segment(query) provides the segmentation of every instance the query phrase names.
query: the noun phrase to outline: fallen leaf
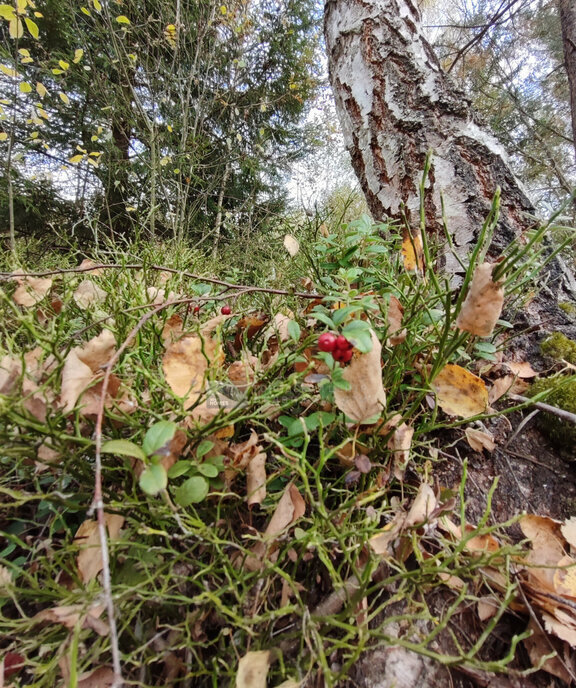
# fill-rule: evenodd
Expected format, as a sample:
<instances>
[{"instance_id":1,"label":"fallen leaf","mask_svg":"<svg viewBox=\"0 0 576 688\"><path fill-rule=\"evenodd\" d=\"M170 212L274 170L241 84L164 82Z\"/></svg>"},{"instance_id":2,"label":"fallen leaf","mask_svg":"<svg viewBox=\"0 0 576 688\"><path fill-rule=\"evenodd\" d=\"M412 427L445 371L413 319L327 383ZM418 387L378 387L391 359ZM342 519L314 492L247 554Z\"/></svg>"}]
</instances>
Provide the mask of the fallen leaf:
<instances>
[{"instance_id":1,"label":"fallen leaf","mask_svg":"<svg viewBox=\"0 0 576 688\"><path fill-rule=\"evenodd\" d=\"M80 623L82 628L90 628L100 635L105 636L109 633L108 625L99 618L105 609L104 605L97 603L88 608L84 605L79 604L73 605L64 605L58 606L38 612L32 619L37 622L45 622L61 624L67 628L73 629Z\"/></svg>"},{"instance_id":2,"label":"fallen leaf","mask_svg":"<svg viewBox=\"0 0 576 688\"><path fill-rule=\"evenodd\" d=\"M295 521L304 515L306 506L304 500L295 485L290 483L285 489L271 518L263 534L262 541L256 543L252 549L250 554L243 562L244 567L252 571L256 571L262 567L265 556L273 558L276 547L275 539L281 532Z\"/></svg>"},{"instance_id":3,"label":"fallen leaf","mask_svg":"<svg viewBox=\"0 0 576 688\"><path fill-rule=\"evenodd\" d=\"M271 657L271 651L250 651L239 660L238 670L236 677L236 688L266 688L267 684L267 676L270 665Z\"/></svg>"},{"instance_id":4,"label":"fallen leaf","mask_svg":"<svg viewBox=\"0 0 576 688\"><path fill-rule=\"evenodd\" d=\"M382 381L381 358L381 345L375 333L371 331L372 348L369 352L355 355L347 367L343 370L342 376L351 386L350 390L334 388L334 396L337 407L356 423L367 424L373 424L377 422L386 404L386 396Z\"/></svg>"},{"instance_id":5,"label":"fallen leaf","mask_svg":"<svg viewBox=\"0 0 576 688\"><path fill-rule=\"evenodd\" d=\"M90 672L85 672L78 677L77 688L108 688L113 685L115 678L114 670L110 667L101 667Z\"/></svg>"},{"instance_id":6,"label":"fallen leaf","mask_svg":"<svg viewBox=\"0 0 576 688\"><path fill-rule=\"evenodd\" d=\"M80 360L87 365L95 372L109 361L115 353L116 349L116 342L114 334L109 329L104 329L100 334L87 342L83 347L79 347L75 349Z\"/></svg>"},{"instance_id":7,"label":"fallen leaf","mask_svg":"<svg viewBox=\"0 0 576 688\"><path fill-rule=\"evenodd\" d=\"M522 378L531 378L535 377L539 373L535 372L529 362L521 362L507 361L506 364L515 376Z\"/></svg>"},{"instance_id":8,"label":"fallen leaf","mask_svg":"<svg viewBox=\"0 0 576 688\"><path fill-rule=\"evenodd\" d=\"M86 279L81 282L73 294L73 298L80 309L85 310L93 306L104 302L106 298L107 294L104 290L94 283L92 280Z\"/></svg>"},{"instance_id":9,"label":"fallen leaf","mask_svg":"<svg viewBox=\"0 0 576 688\"><path fill-rule=\"evenodd\" d=\"M219 342L206 334L202 336L190 335L168 345L162 360L162 365L166 381L176 396L183 398L184 409L189 409L200 399L205 387L205 378L210 368L220 365L225 358Z\"/></svg>"},{"instance_id":10,"label":"fallen leaf","mask_svg":"<svg viewBox=\"0 0 576 688\"><path fill-rule=\"evenodd\" d=\"M283 242L284 246L290 255L290 256L294 257L299 251L300 245L297 239L290 234L286 234Z\"/></svg>"},{"instance_id":11,"label":"fallen leaf","mask_svg":"<svg viewBox=\"0 0 576 688\"><path fill-rule=\"evenodd\" d=\"M161 336L165 346L175 341L181 337L183 333L183 322L181 316L177 314L173 314L170 318L168 318L163 328Z\"/></svg>"},{"instance_id":12,"label":"fallen leaf","mask_svg":"<svg viewBox=\"0 0 576 688\"><path fill-rule=\"evenodd\" d=\"M392 521L385 525L381 532L370 538L369 544L375 554L383 556L392 556L393 552L391 546L400 535L403 530L406 514L402 511L396 513Z\"/></svg>"},{"instance_id":13,"label":"fallen leaf","mask_svg":"<svg viewBox=\"0 0 576 688\"><path fill-rule=\"evenodd\" d=\"M561 527L561 532L564 537L571 547L576 548L576 517L572 517L567 519Z\"/></svg>"},{"instance_id":14,"label":"fallen leaf","mask_svg":"<svg viewBox=\"0 0 576 688\"><path fill-rule=\"evenodd\" d=\"M228 378L240 391L244 391L254 383L256 368L258 364L258 358L250 354L242 355L242 360L236 361L231 364L227 371Z\"/></svg>"},{"instance_id":15,"label":"fallen leaf","mask_svg":"<svg viewBox=\"0 0 576 688\"><path fill-rule=\"evenodd\" d=\"M16 389L18 381L23 372L21 360L6 354L0 362L0 394L8 396Z\"/></svg>"},{"instance_id":16,"label":"fallen leaf","mask_svg":"<svg viewBox=\"0 0 576 688\"><path fill-rule=\"evenodd\" d=\"M396 478L401 481L403 477L410 458L410 451L412 444L412 440L414 432L414 428L402 422L394 431L387 444L388 448L392 454L393 460L393 473Z\"/></svg>"},{"instance_id":17,"label":"fallen leaf","mask_svg":"<svg viewBox=\"0 0 576 688\"><path fill-rule=\"evenodd\" d=\"M388 333L387 346L395 346L403 342L406 338L407 334L407 330L402 328L402 323L404 308L396 296L390 294L390 299L387 313Z\"/></svg>"},{"instance_id":18,"label":"fallen leaf","mask_svg":"<svg viewBox=\"0 0 576 688\"><path fill-rule=\"evenodd\" d=\"M465 428L465 434L466 438L471 448L478 452L482 452L484 448L491 453L496 447L492 434L485 432L472 428Z\"/></svg>"},{"instance_id":19,"label":"fallen leaf","mask_svg":"<svg viewBox=\"0 0 576 688\"><path fill-rule=\"evenodd\" d=\"M419 488L418 492L406 516L404 523L404 528L412 527L418 524L424 523L428 521L430 516L437 506L437 499L431 486L426 483L422 483Z\"/></svg>"},{"instance_id":20,"label":"fallen leaf","mask_svg":"<svg viewBox=\"0 0 576 688\"><path fill-rule=\"evenodd\" d=\"M90 273L96 276L102 275L104 272L104 268L96 268L92 270L92 268L99 264L90 259L86 257L77 268L84 269L90 269Z\"/></svg>"},{"instance_id":21,"label":"fallen leaf","mask_svg":"<svg viewBox=\"0 0 576 688\"><path fill-rule=\"evenodd\" d=\"M489 403L492 404L511 390L515 380L514 375L506 375L493 381L493 382L488 395Z\"/></svg>"},{"instance_id":22,"label":"fallen leaf","mask_svg":"<svg viewBox=\"0 0 576 688\"><path fill-rule=\"evenodd\" d=\"M571 647L576 648L576 625L570 622L570 617L557 608L554 616L544 612L542 616L546 630L552 633L561 639L567 642Z\"/></svg>"},{"instance_id":23,"label":"fallen leaf","mask_svg":"<svg viewBox=\"0 0 576 688\"><path fill-rule=\"evenodd\" d=\"M561 662L559 656L548 657L552 651L551 642L558 655L560 648L554 646L559 645L561 641L548 637L532 619L530 619L527 630L531 631L531 635L523 639L523 643L527 650L532 666L541 668L550 674L559 678L568 685L572 682L572 677L566 668L565 663ZM546 660L542 660L548 656Z\"/></svg>"},{"instance_id":24,"label":"fallen leaf","mask_svg":"<svg viewBox=\"0 0 576 688\"><path fill-rule=\"evenodd\" d=\"M50 446L50 442L51 438L47 438L37 449L37 460L36 465L38 472L40 472L46 469L48 464L56 463L61 457L61 453Z\"/></svg>"},{"instance_id":25,"label":"fallen leaf","mask_svg":"<svg viewBox=\"0 0 576 688\"><path fill-rule=\"evenodd\" d=\"M495 616L500 606L499 601L495 597L491 596L480 597L477 603L477 610L478 616L481 621L486 621Z\"/></svg>"},{"instance_id":26,"label":"fallen leaf","mask_svg":"<svg viewBox=\"0 0 576 688\"><path fill-rule=\"evenodd\" d=\"M449 415L465 418L471 417L485 412L488 406L488 393L483 380L458 365L447 364L438 374L431 385L437 396L438 405Z\"/></svg>"},{"instance_id":27,"label":"fallen leaf","mask_svg":"<svg viewBox=\"0 0 576 688\"><path fill-rule=\"evenodd\" d=\"M256 504L261 504L264 500L266 496L266 470L265 466L267 455L263 452L259 452L252 459L248 465L246 470L247 488L247 502L249 506Z\"/></svg>"},{"instance_id":28,"label":"fallen leaf","mask_svg":"<svg viewBox=\"0 0 576 688\"><path fill-rule=\"evenodd\" d=\"M402 248L401 251L406 271L422 271L423 267L423 253L422 238L420 232L418 231L412 234L408 228L405 228L403 234Z\"/></svg>"},{"instance_id":29,"label":"fallen leaf","mask_svg":"<svg viewBox=\"0 0 576 688\"><path fill-rule=\"evenodd\" d=\"M28 277L16 277L14 278L18 285L13 296L14 302L19 305L25 307L31 307L42 301L51 288L54 280L47 278Z\"/></svg>"},{"instance_id":30,"label":"fallen leaf","mask_svg":"<svg viewBox=\"0 0 576 688\"><path fill-rule=\"evenodd\" d=\"M540 589L550 592L555 592L555 573L558 562L562 560L565 555L564 542L560 528L561 523L548 517L526 514L519 519L520 528L526 537L530 540L531 548L524 560L527 566L526 574L531 583Z\"/></svg>"},{"instance_id":31,"label":"fallen leaf","mask_svg":"<svg viewBox=\"0 0 576 688\"><path fill-rule=\"evenodd\" d=\"M74 539L74 544L78 545L81 549L77 558L77 565L83 582L86 583L93 579L99 574L103 567L101 547L98 525L97 520L86 520L81 524L76 533ZM107 528L110 539L116 539L125 520L123 516L116 514L111 514L105 513L105 519Z\"/></svg>"},{"instance_id":32,"label":"fallen leaf","mask_svg":"<svg viewBox=\"0 0 576 688\"><path fill-rule=\"evenodd\" d=\"M556 592L561 595L576 598L576 560L567 554L557 562L557 567L553 579Z\"/></svg>"},{"instance_id":33,"label":"fallen leaf","mask_svg":"<svg viewBox=\"0 0 576 688\"><path fill-rule=\"evenodd\" d=\"M468 292L456 321L456 326L460 329L481 337L486 337L491 335L502 311L504 297L503 282L493 282L492 275L494 265L490 263L483 263L476 267Z\"/></svg>"}]
</instances>

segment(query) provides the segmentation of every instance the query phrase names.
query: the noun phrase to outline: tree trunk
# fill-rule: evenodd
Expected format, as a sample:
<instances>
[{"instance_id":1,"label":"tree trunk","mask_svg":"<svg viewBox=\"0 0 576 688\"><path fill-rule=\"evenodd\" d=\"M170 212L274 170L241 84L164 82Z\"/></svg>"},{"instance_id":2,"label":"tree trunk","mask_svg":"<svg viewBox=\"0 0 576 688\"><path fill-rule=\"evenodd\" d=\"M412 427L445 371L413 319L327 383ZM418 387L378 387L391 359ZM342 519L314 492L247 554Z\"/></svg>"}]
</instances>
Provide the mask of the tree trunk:
<instances>
[{"instance_id":1,"label":"tree trunk","mask_svg":"<svg viewBox=\"0 0 576 688\"><path fill-rule=\"evenodd\" d=\"M431 46L422 34L418 9L410 0L325 0L325 32L330 78L347 147L374 219L405 217L415 230L419 225L419 186L427 152L432 150L434 154L428 181L425 205L427 231L443 235L441 198L444 198L445 216L458 256L465 259L486 217L496 188L502 188L501 216L493 247L498 251L528 227L533 207L506 162L505 153L493 135L481 126L464 95L443 72ZM451 273L459 271L457 261L447 254L445 269Z\"/></svg>"},{"instance_id":2,"label":"tree trunk","mask_svg":"<svg viewBox=\"0 0 576 688\"><path fill-rule=\"evenodd\" d=\"M561 24L564 56L564 63L568 78L569 84L571 115L573 141L576 156L576 0L558 0L558 4Z\"/></svg>"}]
</instances>

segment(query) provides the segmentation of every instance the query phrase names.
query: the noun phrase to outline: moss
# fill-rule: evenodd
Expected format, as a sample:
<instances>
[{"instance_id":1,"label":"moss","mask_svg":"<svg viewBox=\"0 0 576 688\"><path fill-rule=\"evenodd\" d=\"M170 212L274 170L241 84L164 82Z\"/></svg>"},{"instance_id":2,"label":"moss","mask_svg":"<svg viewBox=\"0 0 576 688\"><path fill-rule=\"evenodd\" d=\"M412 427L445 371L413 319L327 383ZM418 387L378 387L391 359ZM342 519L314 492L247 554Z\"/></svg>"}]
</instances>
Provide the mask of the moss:
<instances>
[{"instance_id":1,"label":"moss","mask_svg":"<svg viewBox=\"0 0 576 688\"><path fill-rule=\"evenodd\" d=\"M572 302L562 302L558 304L560 309L567 315L571 317L576 317L576 303Z\"/></svg>"},{"instance_id":2,"label":"moss","mask_svg":"<svg viewBox=\"0 0 576 688\"><path fill-rule=\"evenodd\" d=\"M560 332L555 332L542 343L541 347L542 353L543 353L559 360L564 360L576 365L576 342L570 339Z\"/></svg>"},{"instance_id":3,"label":"moss","mask_svg":"<svg viewBox=\"0 0 576 688\"><path fill-rule=\"evenodd\" d=\"M543 401L551 405L576 414L576 375L571 375L539 380L532 385L529 391L529 396L533 397L542 392L550 390L549 394ZM543 412L538 415L538 421L541 431L555 444L564 448L572 454L572 458L576 459L576 425L566 421L551 413Z\"/></svg>"}]
</instances>

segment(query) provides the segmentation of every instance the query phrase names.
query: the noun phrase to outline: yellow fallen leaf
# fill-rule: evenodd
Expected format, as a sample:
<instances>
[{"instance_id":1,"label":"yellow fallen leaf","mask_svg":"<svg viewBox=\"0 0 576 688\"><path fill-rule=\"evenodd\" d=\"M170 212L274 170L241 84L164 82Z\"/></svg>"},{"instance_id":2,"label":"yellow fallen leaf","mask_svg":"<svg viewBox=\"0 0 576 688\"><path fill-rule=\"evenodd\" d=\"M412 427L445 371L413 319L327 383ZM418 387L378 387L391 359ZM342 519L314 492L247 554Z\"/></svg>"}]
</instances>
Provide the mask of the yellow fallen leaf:
<instances>
[{"instance_id":1,"label":"yellow fallen leaf","mask_svg":"<svg viewBox=\"0 0 576 688\"><path fill-rule=\"evenodd\" d=\"M485 412L488 406L488 393L483 380L458 365L447 364L438 374L431 385L437 396L438 404L447 414L464 418L471 417Z\"/></svg>"},{"instance_id":2,"label":"yellow fallen leaf","mask_svg":"<svg viewBox=\"0 0 576 688\"><path fill-rule=\"evenodd\" d=\"M423 253L422 238L419 231L412 234L408 228L405 227L403 237L402 246L401 250L406 271L423 271Z\"/></svg>"},{"instance_id":3,"label":"yellow fallen leaf","mask_svg":"<svg viewBox=\"0 0 576 688\"><path fill-rule=\"evenodd\" d=\"M504 299L503 282L494 282L492 279L493 263L484 263L476 267L469 290L456 321L456 326L460 329L482 337L491 335L502 310Z\"/></svg>"},{"instance_id":4,"label":"yellow fallen leaf","mask_svg":"<svg viewBox=\"0 0 576 688\"><path fill-rule=\"evenodd\" d=\"M355 355L341 375L350 384L351 390L334 389L334 395L336 406L355 422L363 424L376 423L385 407L386 403L386 396L382 381L381 358L381 345L375 333L371 330L372 348L370 352Z\"/></svg>"}]
</instances>

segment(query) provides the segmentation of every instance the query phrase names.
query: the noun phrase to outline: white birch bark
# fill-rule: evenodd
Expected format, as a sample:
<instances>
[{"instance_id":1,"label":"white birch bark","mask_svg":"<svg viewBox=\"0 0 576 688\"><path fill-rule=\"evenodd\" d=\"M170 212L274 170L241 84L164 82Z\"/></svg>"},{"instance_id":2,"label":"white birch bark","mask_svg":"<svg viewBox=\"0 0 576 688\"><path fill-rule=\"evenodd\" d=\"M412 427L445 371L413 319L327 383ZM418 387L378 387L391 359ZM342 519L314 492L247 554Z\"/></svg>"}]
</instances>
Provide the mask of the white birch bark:
<instances>
[{"instance_id":1,"label":"white birch bark","mask_svg":"<svg viewBox=\"0 0 576 688\"><path fill-rule=\"evenodd\" d=\"M427 152L433 149L434 157L427 185L425 205L428 231L442 236L441 194L444 198L447 223L459 256L465 258L488 212L496 187L502 188L502 209L500 225L496 233L494 252L504 246L529 226L533 207L506 162L505 153L493 135L483 128L471 110L470 104L442 70L432 48L421 32L419 12L411 0L325 0L325 33L331 82L346 143L373 217L378 221L387 217L400 218L404 212L413 228L419 225L419 185ZM447 271L456 271L456 260L445 265Z\"/></svg>"}]
</instances>

